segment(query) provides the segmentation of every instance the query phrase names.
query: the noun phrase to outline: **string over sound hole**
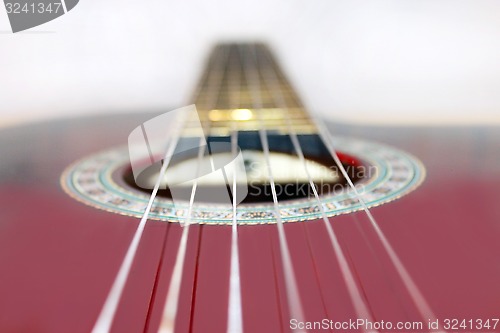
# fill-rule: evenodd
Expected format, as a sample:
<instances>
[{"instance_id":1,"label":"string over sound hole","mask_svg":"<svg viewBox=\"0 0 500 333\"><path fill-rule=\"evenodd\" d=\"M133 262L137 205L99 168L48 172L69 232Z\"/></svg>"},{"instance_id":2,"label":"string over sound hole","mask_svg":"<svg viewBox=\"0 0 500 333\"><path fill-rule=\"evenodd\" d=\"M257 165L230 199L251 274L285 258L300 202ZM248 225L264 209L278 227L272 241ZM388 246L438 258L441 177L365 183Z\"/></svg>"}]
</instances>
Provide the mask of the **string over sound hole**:
<instances>
[{"instance_id":1,"label":"string over sound hole","mask_svg":"<svg viewBox=\"0 0 500 333\"><path fill-rule=\"evenodd\" d=\"M270 171L265 159L264 153L259 147L259 139L251 138L255 133L241 132L239 141L244 163L239 171L246 175L245 179L237 179L237 194L245 193L245 196L236 201L243 203L273 203L273 197L269 171L273 177L277 199L282 201L315 197L309 179L309 175L319 195L341 192L348 187L346 179L317 135L300 135L299 139L303 148L308 174L305 169L304 164L294 152L289 137L285 135L269 134L270 155ZM175 191L175 199L179 199L189 201L192 189L192 180L171 186L168 185L170 179L183 179L187 175L194 175L200 163L204 165L213 164L213 160L233 160L230 152L207 153L201 161L197 157L195 151L181 153L173 160L157 195L170 199ZM233 175L233 168L226 168L222 174L217 174L216 169L211 173L206 173L197 180L196 202L223 204L227 203L224 198L214 194L223 189L231 194L231 182ZM138 179L134 178L131 172L127 171L124 176L125 183L137 190L147 192L154 184L157 178L161 167L161 163L157 163L145 169ZM341 161L349 176L355 183L366 177L362 164L354 158L341 154ZM208 142L223 142L230 139L227 137L211 137Z\"/></svg>"}]
</instances>

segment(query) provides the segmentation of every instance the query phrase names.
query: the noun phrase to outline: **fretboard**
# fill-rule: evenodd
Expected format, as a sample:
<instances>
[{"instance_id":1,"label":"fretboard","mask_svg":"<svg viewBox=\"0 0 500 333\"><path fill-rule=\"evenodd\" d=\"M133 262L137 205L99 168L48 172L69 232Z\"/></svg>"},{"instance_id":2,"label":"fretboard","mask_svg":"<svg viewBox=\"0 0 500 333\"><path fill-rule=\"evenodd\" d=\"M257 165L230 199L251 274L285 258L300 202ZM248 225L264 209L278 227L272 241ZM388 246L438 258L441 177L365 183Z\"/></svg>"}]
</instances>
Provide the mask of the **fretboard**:
<instances>
[{"instance_id":1,"label":"fretboard","mask_svg":"<svg viewBox=\"0 0 500 333\"><path fill-rule=\"evenodd\" d=\"M205 71L200 81L194 100L202 121L210 121L211 133L215 135L225 135L232 130L245 131L257 130L264 125L267 130L287 134L292 126L296 133L315 133L316 129L297 95L267 47L261 44L223 44L216 46L209 58Z\"/></svg>"}]
</instances>

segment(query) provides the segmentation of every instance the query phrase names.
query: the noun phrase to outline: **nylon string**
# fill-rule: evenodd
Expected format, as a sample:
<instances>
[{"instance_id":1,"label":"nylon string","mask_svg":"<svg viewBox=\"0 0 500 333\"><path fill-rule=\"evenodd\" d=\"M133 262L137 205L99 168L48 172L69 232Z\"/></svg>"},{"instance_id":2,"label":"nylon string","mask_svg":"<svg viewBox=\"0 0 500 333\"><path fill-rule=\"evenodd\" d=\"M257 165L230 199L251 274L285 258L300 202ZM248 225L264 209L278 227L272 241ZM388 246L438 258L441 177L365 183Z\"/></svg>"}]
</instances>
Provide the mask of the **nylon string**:
<instances>
[{"instance_id":1,"label":"nylon string","mask_svg":"<svg viewBox=\"0 0 500 333\"><path fill-rule=\"evenodd\" d=\"M319 197L316 186L312 179L309 169L305 160L305 157L296 132L291 122L290 116L286 118L288 132L296 153L302 164L316 201L321 212L323 221L326 228L332 246L338 262L352 303L355 309L357 317L373 321L371 313L365 303L366 301L362 295L347 260L328 218ZM278 78L274 68L271 63L270 57L266 54L267 61L269 65L263 72L266 84L271 87L272 95L280 109L285 110L286 114L289 115L289 108L281 90L279 89Z\"/></svg>"},{"instance_id":2,"label":"nylon string","mask_svg":"<svg viewBox=\"0 0 500 333\"><path fill-rule=\"evenodd\" d=\"M281 256L281 262L284 272L285 287L291 318L296 319L300 322L304 322L304 315L297 283L289 248L282 220L276 192L276 188L271 167L269 153L269 148L265 123L262 114L262 105L260 85L260 80L257 74L255 65L256 57L254 46L249 50L252 55L242 52L242 57L245 65L244 68L245 76L249 84L251 97L253 102L254 108L257 114L261 125L259 130L259 134L262 146L272 193L274 209L274 213L276 220L279 239L279 244ZM297 333L302 333L307 331L300 329L292 330Z\"/></svg>"},{"instance_id":3,"label":"nylon string","mask_svg":"<svg viewBox=\"0 0 500 333\"><path fill-rule=\"evenodd\" d=\"M187 244L192 216L192 211L198 183L197 179L200 175L201 163L207 146L203 145L205 138L201 136L200 141L200 147L198 151L197 162L197 169L191 192L187 217L185 221L179 246L177 253L173 271L171 277L160 324L158 331L160 333L173 333L175 329L175 323L178 307L184 265L187 248ZM214 106L220 93L220 87L222 83L224 69L220 68L224 63L227 64L228 51L224 56L219 56L219 61L217 66L219 69L212 72L218 75L212 75L211 79L216 80L218 83L209 82L209 89L213 90L213 93L208 94L210 100L206 104L207 110ZM209 133L211 124L210 120L207 120L205 133Z\"/></svg>"},{"instance_id":4,"label":"nylon string","mask_svg":"<svg viewBox=\"0 0 500 333\"><path fill-rule=\"evenodd\" d=\"M228 313L227 333L243 333L243 327L241 289L240 266L238 243L237 199L237 163L233 162L234 166L232 184L232 210L231 243L230 275L229 284ZM234 64L232 65L233 71L230 77L229 85L235 93L230 94L232 100L231 103L232 108L238 108L240 104L240 99L241 79L239 71L234 69ZM238 152L238 132L236 122L233 120L231 135L231 149L233 161L236 160ZM238 57L234 57L234 62L237 62Z\"/></svg>"}]
</instances>

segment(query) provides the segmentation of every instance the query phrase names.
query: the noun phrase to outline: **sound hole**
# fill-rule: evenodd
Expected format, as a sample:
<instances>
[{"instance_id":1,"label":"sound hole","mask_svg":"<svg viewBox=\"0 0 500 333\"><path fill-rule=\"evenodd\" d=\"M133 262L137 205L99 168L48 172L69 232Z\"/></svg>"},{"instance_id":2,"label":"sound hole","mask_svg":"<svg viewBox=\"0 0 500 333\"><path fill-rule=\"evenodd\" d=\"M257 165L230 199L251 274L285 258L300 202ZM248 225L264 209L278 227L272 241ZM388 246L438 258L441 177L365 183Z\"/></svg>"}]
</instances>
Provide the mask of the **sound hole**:
<instances>
[{"instance_id":1,"label":"sound hole","mask_svg":"<svg viewBox=\"0 0 500 333\"><path fill-rule=\"evenodd\" d=\"M314 193L310 185L308 176L304 167L304 162L295 154L294 147L288 135L269 134L269 162L275 185L275 191L278 201L282 201L307 198L314 198ZM273 203L273 193L268 170L268 165L257 132L241 132L238 136L238 145L241 150L244 171L246 176L246 180L238 179L236 193L238 202L245 203ZM320 196L342 191L348 186L347 181L336 164L320 138L316 135L299 135L298 138L305 158L309 174ZM192 180L173 186L167 186L168 179L182 179L193 178L196 174L197 166L200 162L197 156L198 149L189 149L181 153L176 153L170 164L167 177L158 192L158 196L169 198L175 193L175 199L189 201L192 190ZM223 188L231 197L232 189L232 174L226 174L218 178L214 176L206 175L198 179L195 201L216 204L227 203L227 197L216 195ZM161 163L157 163L147 167L135 180L130 168L123 174L123 179L126 184L135 190L149 194L158 177ZM344 167L352 181L356 183L367 176L362 163L353 157L338 153ZM206 164L210 158L232 160L231 151L219 151L206 154L202 159ZM208 141L209 145L216 143L230 143L230 137L209 137ZM182 151L182 146L192 142L193 138L183 138L179 144L179 151Z\"/></svg>"}]
</instances>

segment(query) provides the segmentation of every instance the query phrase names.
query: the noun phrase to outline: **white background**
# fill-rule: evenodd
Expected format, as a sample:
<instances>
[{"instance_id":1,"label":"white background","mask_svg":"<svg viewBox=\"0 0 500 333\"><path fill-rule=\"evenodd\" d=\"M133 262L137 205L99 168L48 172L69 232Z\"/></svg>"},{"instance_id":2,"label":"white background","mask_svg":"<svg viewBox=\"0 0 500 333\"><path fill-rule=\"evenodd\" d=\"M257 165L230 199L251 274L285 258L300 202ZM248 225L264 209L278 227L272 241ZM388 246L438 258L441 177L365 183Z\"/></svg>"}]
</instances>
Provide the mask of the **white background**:
<instances>
[{"instance_id":1,"label":"white background","mask_svg":"<svg viewBox=\"0 0 500 333\"><path fill-rule=\"evenodd\" d=\"M198 78L204 58L214 43L220 40L264 40L271 45L309 109L333 120L370 123L427 124L500 124L500 0L425 0L359 1L253 0L179 1L157 0L82 0L73 10L56 20L22 33L12 34L4 7L0 7L0 125L14 122L91 113L112 113L170 109L185 105Z\"/></svg>"}]
</instances>

